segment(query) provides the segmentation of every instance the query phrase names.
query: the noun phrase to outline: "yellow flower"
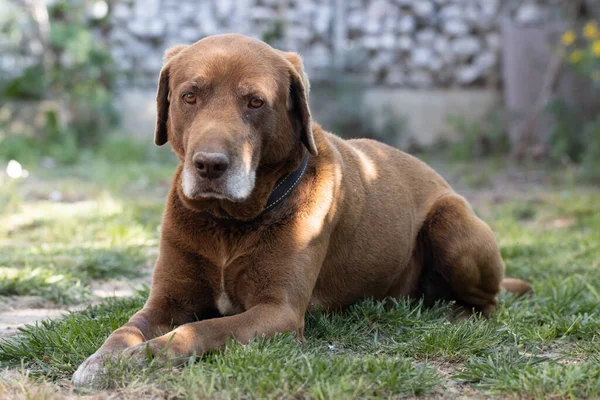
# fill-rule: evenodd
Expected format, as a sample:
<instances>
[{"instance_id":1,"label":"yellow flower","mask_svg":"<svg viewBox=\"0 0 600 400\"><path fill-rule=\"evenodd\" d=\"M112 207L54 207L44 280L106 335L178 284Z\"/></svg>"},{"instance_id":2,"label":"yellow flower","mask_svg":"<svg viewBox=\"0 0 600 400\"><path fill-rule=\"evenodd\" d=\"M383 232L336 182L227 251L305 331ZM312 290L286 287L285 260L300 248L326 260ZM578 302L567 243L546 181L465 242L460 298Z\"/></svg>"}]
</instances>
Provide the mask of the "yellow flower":
<instances>
[{"instance_id":1,"label":"yellow flower","mask_svg":"<svg viewBox=\"0 0 600 400\"><path fill-rule=\"evenodd\" d=\"M583 36L589 39L594 39L597 37L598 33L598 26L596 22L594 21L589 21L585 26L583 30Z\"/></svg>"},{"instance_id":2,"label":"yellow flower","mask_svg":"<svg viewBox=\"0 0 600 400\"><path fill-rule=\"evenodd\" d=\"M576 38L576 34L572 31L567 31L562 35L561 42L564 46L569 46L575 42Z\"/></svg>"},{"instance_id":3,"label":"yellow flower","mask_svg":"<svg viewBox=\"0 0 600 400\"><path fill-rule=\"evenodd\" d=\"M600 58L600 38L599 40L595 40L592 45L592 52L596 57Z\"/></svg>"},{"instance_id":4,"label":"yellow flower","mask_svg":"<svg viewBox=\"0 0 600 400\"><path fill-rule=\"evenodd\" d=\"M568 58L570 63L575 64L580 63L578 62L582 61L584 55L582 51L580 50L575 50L570 54Z\"/></svg>"}]
</instances>

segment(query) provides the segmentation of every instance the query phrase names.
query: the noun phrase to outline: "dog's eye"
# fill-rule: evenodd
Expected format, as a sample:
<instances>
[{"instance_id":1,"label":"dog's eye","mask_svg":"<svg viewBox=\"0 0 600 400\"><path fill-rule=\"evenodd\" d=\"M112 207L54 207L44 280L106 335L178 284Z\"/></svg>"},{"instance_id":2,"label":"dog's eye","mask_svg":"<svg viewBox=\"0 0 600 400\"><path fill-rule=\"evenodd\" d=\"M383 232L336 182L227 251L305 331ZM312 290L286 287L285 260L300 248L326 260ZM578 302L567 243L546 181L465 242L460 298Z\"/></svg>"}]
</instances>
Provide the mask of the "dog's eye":
<instances>
[{"instance_id":1,"label":"dog's eye","mask_svg":"<svg viewBox=\"0 0 600 400\"><path fill-rule=\"evenodd\" d=\"M189 104L195 104L196 102L196 97L194 93L190 92L187 92L182 95L182 97L183 101Z\"/></svg>"},{"instance_id":2,"label":"dog's eye","mask_svg":"<svg viewBox=\"0 0 600 400\"><path fill-rule=\"evenodd\" d=\"M252 98L249 103L249 107L252 108L257 109L263 106L264 102L262 99L258 98Z\"/></svg>"}]
</instances>

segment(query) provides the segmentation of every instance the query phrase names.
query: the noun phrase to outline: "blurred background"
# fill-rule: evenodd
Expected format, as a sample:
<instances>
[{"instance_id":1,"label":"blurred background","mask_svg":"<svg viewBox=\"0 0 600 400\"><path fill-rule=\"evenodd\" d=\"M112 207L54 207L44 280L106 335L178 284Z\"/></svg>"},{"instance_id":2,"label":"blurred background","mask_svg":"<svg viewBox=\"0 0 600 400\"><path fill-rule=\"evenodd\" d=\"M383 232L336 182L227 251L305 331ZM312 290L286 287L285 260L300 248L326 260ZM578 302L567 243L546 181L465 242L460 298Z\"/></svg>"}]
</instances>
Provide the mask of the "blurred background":
<instances>
[{"instance_id":1,"label":"blurred background","mask_svg":"<svg viewBox=\"0 0 600 400\"><path fill-rule=\"evenodd\" d=\"M330 130L345 136L374 137L412 152L448 147L456 157L471 158L492 155L510 155L516 159L550 160L562 165L581 166L592 179L600 156L599 132L600 36L597 20L600 6L595 0L312 0L303 1L245 0L184 1L175 0L119 1L65 0L6 0L0 7L0 90L0 157L32 168L44 160L46 164L78 162L83 151L98 152L107 136L119 135L149 140L153 129L155 85L165 49L180 43L192 43L205 36L233 31L259 38L278 48L301 53L314 89L311 100L316 119Z\"/></svg>"},{"instance_id":2,"label":"blurred background","mask_svg":"<svg viewBox=\"0 0 600 400\"><path fill-rule=\"evenodd\" d=\"M3 0L0 4L0 285L0 330L13 328L28 319L51 315L50 310L112 294L129 293L132 283L146 283L156 252L161 211L176 160L169 150L152 145L155 89L164 51L175 44L192 43L205 36L233 31L258 38L278 48L301 53L312 84L311 101L315 119L328 130L345 137L373 137L427 160L483 213L508 201L512 221L536 220L539 209L555 207L539 223L548 228L574 227L583 234L589 226L573 225L572 218L586 218L598 211L600 168L600 2L594 0L108 0ZM502 232L502 225L489 215L494 228Z\"/></svg>"}]
</instances>

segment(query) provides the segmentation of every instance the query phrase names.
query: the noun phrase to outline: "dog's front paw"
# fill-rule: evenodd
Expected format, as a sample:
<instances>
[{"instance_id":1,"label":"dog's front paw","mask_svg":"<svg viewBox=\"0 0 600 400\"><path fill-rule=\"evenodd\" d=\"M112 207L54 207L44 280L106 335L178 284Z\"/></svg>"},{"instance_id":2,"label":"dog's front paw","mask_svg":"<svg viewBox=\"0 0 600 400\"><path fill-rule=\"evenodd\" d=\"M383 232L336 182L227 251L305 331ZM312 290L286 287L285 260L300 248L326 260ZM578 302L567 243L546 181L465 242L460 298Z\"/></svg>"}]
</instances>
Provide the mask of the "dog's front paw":
<instances>
[{"instance_id":1,"label":"dog's front paw","mask_svg":"<svg viewBox=\"0 0 600 400\"><path fill-rule=\"evenodd\" d=\"M97 352L91 356L81 364L72 376L72 384L77 387L97 387L103 385L106 371L104 365L105 361L110 358L110 354Z\"/></svg>"},{"instance_id":2,"label":"dog's front paw","mask_svg":"<svg viewBox=\"0 0 600 400\"><path fill-rule=\"evenodd\" d=\"M141 368L147 367L155 360L158 362L163 363L168 360L167 350L163 345L152 341L147 342L125 349L122 353L123 358L134 364Z\"/></svg>"},{"instance_id":3,"label":"dog's front paw","mask_svg":"<svg viewBox=\"0 0 600 400\"><path fill-rule=\"evenodd\" d=\"M170 363L173 365L180 365L186 358L182 361L182 357L184 355L179 347L174 340L172 343L172 333L126 349L122 353L123 357L139 367L143 368L148 366L152 363L156 363L161 364Z\"/></svg>"}]
</instances>

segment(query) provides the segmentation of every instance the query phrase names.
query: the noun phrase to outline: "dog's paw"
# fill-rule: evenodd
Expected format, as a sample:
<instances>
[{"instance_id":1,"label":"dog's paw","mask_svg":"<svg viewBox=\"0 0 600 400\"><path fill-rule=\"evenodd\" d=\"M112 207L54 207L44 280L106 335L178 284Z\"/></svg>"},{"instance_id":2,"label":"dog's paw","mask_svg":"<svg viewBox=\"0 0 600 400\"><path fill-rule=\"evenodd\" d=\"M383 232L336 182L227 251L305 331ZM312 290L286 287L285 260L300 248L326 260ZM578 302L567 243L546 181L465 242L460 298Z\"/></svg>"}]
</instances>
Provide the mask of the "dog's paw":
<instances>
[{"instance_id":1,"label":"dog's paw","mask_svg":"<svg viewBox=\"0 0 600 400\"><path fill-rule=\"evenodd\" d=\"M125 349L122 353L123 358L141 368L148 367L155 359L159 362L165 362L167 359L164 347L150 341Z\"/></svg>"},{"instance_id":2,"label":"dog's paw","mask_svg":"<svg viewBox=\"0 0 600 400\"><path fill-rule=\"evenodd\" d=\"M189 358L177 348L174 344L169 341L169 336L161 337L149 341L126 349L122 352L122 356L140 368L145 368L152 364L157 364L162 365L167 363L174 366L179 365Z\"/></svg>"},{"instance_id":3,"label":"dog's paw","mask_svg":"<svg viewBox=\"0 0 600 400\"><path fill-rule=\"evenodd\" d=\"M75 372L72 377L72 384L76 387L97 387L103 385L106 371L104 365L105 362L111 355L99 353L95 353L82 363Z\"/></svg>"}]
</instances>

